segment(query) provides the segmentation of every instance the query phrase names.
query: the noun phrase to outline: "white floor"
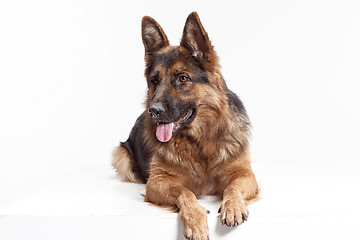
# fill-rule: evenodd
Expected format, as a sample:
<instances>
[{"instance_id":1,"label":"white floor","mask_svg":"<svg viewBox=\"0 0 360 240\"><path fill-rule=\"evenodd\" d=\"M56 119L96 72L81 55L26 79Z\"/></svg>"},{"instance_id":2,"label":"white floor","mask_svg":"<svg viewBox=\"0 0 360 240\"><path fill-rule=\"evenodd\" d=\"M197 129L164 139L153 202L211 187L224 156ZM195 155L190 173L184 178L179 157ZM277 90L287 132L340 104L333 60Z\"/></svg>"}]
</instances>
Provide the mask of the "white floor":
<instances>
[{"instance_id":1,"label":"white floor","mask_svg":"<svg viewBox=\"0 0 360 240\"><path fill-rule=\"evenodd\" d=\"M220 202L208 197L199 201L211 211L208 220L212 239L277 239L360 239L360 153L359 148L360 124L360 70L360 0L340 1L313 0L303 1L227 1L223 4L206 0L183 0L177 4L174 15L174 5L165 0L150 1L78 0L50 1L32 1L26 0L0 1L0 240L142 239L183 239L182 226L176 215L143 202L144 185L121 183L109 166L111 151L121 141L125 141L136 119L143 111L147 85L144 76L144 50L141 38L141 20L144 15L149 15L158 21L174 46L179 43L186 18L190 12L196 10L219 56L223 74L229 88L239 95L246 107L253 125L251 148L254 172L262 189L262 200L250 206L250 219L238 228L232 229L220 225L217 212Z\"/></svg>"},{"instance_id":2,"label":"white floor","mask_svg":"<svg viewBox=\"0 0 360 240\"><path fill-rule=\"evenodd\" d=\"M146 239L184 239L182 235L182 226L176 215L143 202L144 185L126 183L121 182L110 167L90 166L78 170L67 175L26 197L15 202L0 210L0 239ZM201 204L211 211L208 217L211 239L329 239L360 239L360 215L358 209L354 209L342 199L325 201L320 204L324 199L328 198L326 190L317 197L311 191L302 200L298 198L303 194L302 189L289 188L275 192L277 188L288 186L291 179L284 181L278 186L271 186L271 181L263 186L263 198L258 202L250 206L250 216L248 222L234 229L221 225L217 213L220 203L212 197L206 197L199 200ZM303 186L307 185L306 181Z\"/></svg>"}]
</instances>

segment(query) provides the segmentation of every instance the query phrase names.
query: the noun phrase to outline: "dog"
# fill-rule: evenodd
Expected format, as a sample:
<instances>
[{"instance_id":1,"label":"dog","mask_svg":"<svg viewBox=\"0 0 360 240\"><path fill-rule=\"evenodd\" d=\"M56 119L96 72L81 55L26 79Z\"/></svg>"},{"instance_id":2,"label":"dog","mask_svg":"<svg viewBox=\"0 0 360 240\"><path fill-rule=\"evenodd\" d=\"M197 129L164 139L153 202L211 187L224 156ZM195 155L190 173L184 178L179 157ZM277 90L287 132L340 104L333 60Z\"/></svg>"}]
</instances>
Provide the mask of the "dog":
<instances>
[{"instance_id":1,"label":"dog","mask_svg":"<svg viewBox=\"0 0 360 240\"><path fill-rule=\"evenodd\" d=\"M187 18L179 46L171 46L161 26L151 17L145 16L142 20L142 38L145 49L145 75L148 87L146 102L146 109L138 118L126 142L122 142L114 149L112 165L125 181L140 183L146 183L145 201L161 206L175 208L184 226L184 235L186 239L201 240L209 239L209 231L207 223L207 210L198 204L197 197L203 195L216 195L223 199L219 210L221 223L234 228L248 219L248 204L258 198L259 190L257 182L251 168L250 155L248 144L251 126L248 116L242 102L235 93L229 90L221 74L218 58L197 13L193 12Z\"/></svg>"}]
</instances>

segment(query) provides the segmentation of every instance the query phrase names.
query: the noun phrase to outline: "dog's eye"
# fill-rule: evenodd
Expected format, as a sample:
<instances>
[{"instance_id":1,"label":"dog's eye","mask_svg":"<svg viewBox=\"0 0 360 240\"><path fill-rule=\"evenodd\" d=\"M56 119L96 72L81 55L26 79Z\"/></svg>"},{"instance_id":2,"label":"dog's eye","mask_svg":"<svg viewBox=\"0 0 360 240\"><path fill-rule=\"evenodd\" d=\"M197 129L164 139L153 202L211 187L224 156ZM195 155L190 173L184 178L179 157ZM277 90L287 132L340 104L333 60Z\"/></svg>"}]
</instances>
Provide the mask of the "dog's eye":
<instances>
[{"instance_id":1,"label":"dog's eye","mask_svg":"<svg viewBox=\"0 0 360 240\"><path fill-rule=\"evenodd\" d=\"M157 85L159 83L159 79L156 77L154 77L150 79L151 83L155 85Z\"/></svg>"},{"instance_id":2,"label":"dog's eye","mask_svg":"<svg viewBox=\"0 0 360 240\"><path fill-rule=\"evenodd\" d=\"M179 77L179 81L182 82L187 82L189 79L189 77L182 75Z\"/></svg>"}]
</instances>

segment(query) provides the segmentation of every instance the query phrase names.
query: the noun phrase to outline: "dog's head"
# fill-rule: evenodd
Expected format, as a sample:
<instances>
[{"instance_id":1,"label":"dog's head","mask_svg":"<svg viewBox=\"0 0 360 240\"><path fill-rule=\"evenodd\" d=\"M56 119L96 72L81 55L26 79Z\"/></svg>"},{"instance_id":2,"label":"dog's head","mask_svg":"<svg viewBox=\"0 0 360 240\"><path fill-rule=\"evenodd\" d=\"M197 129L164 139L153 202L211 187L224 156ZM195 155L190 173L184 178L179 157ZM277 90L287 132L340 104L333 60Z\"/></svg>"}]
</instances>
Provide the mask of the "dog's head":
<instances>
[{"instance_id":1,"label":"dog's head","mask_svg":"<svg viewBox=\"0 0 360 240\"><path fill-rule=\"evenodd\" d=\"M157 125L156 130L156 135L159 141L166 142L170 140L172 136L186 128L197 116L201 107L205 105L206 101L211 101L212 95L223 87L224 83L220 74L218 60L217 56L203 27L196 12L192 12L188 17L184 28L180 46L170 46L169 42L163 30L155 20L149 17L145 16L142 21L142 37L145 48L145 57L146 67L145 74L148 85L147 107L149 116L152 122Z\"/></svg>"}]
</instances>

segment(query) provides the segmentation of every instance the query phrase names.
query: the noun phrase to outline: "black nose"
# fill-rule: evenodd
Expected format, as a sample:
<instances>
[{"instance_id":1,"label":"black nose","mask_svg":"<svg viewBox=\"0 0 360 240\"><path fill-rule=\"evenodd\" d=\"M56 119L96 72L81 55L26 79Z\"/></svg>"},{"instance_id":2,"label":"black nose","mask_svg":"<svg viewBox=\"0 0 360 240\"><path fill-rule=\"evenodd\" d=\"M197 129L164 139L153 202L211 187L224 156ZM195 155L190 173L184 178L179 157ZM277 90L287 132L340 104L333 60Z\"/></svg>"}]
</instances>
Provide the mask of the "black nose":
<instances>
[{"instance_id":1,"label":"black nose","mask_svg":"<svg viewBox=\"0 0 360 240\"><path fill-rule=\"evenodd\" d=\"M154 103L150 103L150 105L148 111L150 117L153 121L157 121L160 120L165 112L165 109L162 103L160 102L156 102Z\"/></svg>"}]
</instances>

